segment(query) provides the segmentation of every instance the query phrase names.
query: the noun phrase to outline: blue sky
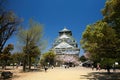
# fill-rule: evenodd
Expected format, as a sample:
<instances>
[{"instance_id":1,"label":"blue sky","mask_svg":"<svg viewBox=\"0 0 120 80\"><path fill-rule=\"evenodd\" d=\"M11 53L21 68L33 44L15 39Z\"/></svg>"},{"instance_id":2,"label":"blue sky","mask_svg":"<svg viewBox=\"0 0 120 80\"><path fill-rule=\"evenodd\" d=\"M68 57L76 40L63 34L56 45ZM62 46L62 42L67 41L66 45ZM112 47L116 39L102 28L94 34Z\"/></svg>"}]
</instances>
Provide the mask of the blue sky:
<instances>
[{"instance_id":1,"label":"blue sky","mask_svg":"<svg viewBox=\"0 0 120 80\"><path fill-rule=\"evenodd\" d=\"M54 41L58 36L58 32L64 28L66 25L66 29L67 28L73 32L73 36L77 41L80 46L80 41L82 34L86 27L86 25L92 24L99 20L103 18L102 14L101 13L101 9L104 8L105 2L107 0L11 0L9 1L8 2L8 8L9 10L13 10L17 16L24 19L24 21L22 23L23 26L26 27L28 26L28 22L30 18L32 18L36 21L44 25L44 38L48 40L48 43L47 50L51 48L52 44ZM15 37L15 36L10 39L9 40L7 43L14 43L12 44L16 45L17 41ZM84 53L82 49L80 55L82 55Z\"/></svg>"}]
</instances>

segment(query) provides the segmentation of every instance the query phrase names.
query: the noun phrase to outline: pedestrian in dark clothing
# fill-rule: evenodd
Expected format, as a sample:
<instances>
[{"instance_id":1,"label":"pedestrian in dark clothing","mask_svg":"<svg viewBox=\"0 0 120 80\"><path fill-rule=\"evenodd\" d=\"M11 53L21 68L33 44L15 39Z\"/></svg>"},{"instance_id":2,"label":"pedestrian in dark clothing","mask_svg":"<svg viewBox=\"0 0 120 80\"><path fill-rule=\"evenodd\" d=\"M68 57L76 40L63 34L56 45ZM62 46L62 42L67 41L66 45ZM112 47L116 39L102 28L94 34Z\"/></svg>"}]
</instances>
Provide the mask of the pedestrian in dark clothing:
<instances>
[{"instance_id":1,"label":"pedestrian in dark clothing","mask_svg":"<svg viewBox=\"0 0 120 80\"><path fill-rule=\"evenodd\" d=\"M108 74L110 74L110 66L108 64L106 67Z\"/></svg>"},{"instance_id":2,"label":"pedestrian in dark clothing","mask_svg":"<svg viewBox=\"0 0 120 80\"><path fill-rule=\"evenodd\" d=\"M46 72L48 68L46 65L45 68L44 66L45 72Z\"/></svg>"}]
</instances>

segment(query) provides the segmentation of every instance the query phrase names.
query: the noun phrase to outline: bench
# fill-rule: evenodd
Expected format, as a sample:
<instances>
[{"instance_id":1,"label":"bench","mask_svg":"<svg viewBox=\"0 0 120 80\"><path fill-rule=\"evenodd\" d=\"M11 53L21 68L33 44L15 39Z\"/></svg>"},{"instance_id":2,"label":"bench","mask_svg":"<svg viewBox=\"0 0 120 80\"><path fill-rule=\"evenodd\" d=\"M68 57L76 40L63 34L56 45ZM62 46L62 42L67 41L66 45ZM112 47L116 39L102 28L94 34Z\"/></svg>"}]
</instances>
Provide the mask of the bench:
<instances>
[{"instance_id":1,"label":"bench","mask_svg":"<svg viewBox=\"0 0 120 80\"><path fill-rule=\"evenodd\" d=\"M13 76L13 73L9 71L5 71L1 73L1 77L5 79L10 78Z\"/></svg>"}]
</instances>

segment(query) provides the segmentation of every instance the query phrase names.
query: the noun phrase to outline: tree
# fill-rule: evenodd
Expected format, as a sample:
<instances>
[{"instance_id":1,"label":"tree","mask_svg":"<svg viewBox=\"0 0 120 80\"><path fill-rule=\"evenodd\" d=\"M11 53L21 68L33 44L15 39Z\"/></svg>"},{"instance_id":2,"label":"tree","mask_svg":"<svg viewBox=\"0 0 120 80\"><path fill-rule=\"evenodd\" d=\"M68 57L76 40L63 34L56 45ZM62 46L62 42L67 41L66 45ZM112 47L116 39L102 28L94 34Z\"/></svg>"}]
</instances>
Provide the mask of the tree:
<instances>
[{"instance_id":1,"label":"tree","mask_svg":"<svg viewBox=\"0 0 120 80\"><path fill-rule=\"evenodd\" d=\"M102 11L102 13L104 17L104 19L103 20L109 24L109 25L115 29L118 35L120 35L119 31L120 33L120 0L107 0L106 3L105 7ZM120 39L120 36L119 37Z\"/></svg>"},{"instance_id":2,"label":"tree","mask_svg":"<svg viewBox=\"0 0 120 80\"><path fill-rule=\"evenodd\" d=\"M24 62L23 61L24 54L19 52L18 52L11 54L11 63L13 64L13 68L16 62L18 65L22 65L20 64Z\"/></svg>"},{"instance_id":3,"label":"tree","mask_svg":"<svg viewBox=\"0 0 120 80\"><path fill-rule=\"evenodd\" d=\"M32 58L34 58L32 59L40 57L40 52L41 54L39 47L35 45L35 44L31 42L26 49L26 45L23 50L25 53L29 53L27 55L28 58L29 70L31 69L31 64L32 60L31 62Z\"/></svg>"},{"instance_id":4,"label":"tree","mask_svg":"<svg viewBox=\"0 0 120 80\"><path fill-rule=\"evenodd\" d=\"M84 55L82 56L78 59L82 62L86 61L87 59Z\"/></svg>"},{"instance_id":5,"label":"tree","mask_svg":"<svg viewBox=\"0 0 120 80\"><path fill-rule=\"evenodd\" d=\"M18 24L20 23L20 19L13 13L15 12L9 11L5 11L5 8L4 10L2 5L4 1L5 0L0 0L0 53L1 55L4 46L7 41L13 34L17 29Z\"/></svg>"},{"instance_id":6,"label":"tree","mask_svg":"<svg viewBox=\"0 0 120 80\"><path fill-rule=\"evenodd\" d=\"M15 47L11 44L8 44L8 46L4 48L4 49L1 55L1 59L3 64L3 68L5 68L7 64L7 62L10 58L11 54L10 50L11 52L14 48Z\"/></svg>"},{"instance_id":7,"label":"tree","mask_svg":"<svg viewBox=\"0 0 120 80\"><path fill-rule=\"evenodd\" d=\"M97 62L101 62L101 60L103 60L105 58L109 58L116 59L117 56L116 51L116 45L115 40L116 42L116 37L115 30L110 27L107 23L103 21L99 21L92 25L88 25L82 36L82 38L81 43L82 47L85 51L90 53L90 57L93 61L97 63Z\"/></svg>"},{"instance_id":8,"label":"tree","mask_svg":"<svg viewBox=\"0 0 120 80\"><path fill-rule=\"evenodd\" d=\"M41 60L42 65L46 66L45 65L51 66L49 65L54 65L55 60L55 56L56 56L54 52L53 51L49 51L45 53L44 53Z\"/></svg>"},{"instance_id":9,"label":"tree","mask_svg":"<svg viewBox=\"0 0 120 80\"><path fill-rule=\"evenodd\" d=\"M120 0L107 0L104 8L102 11L102 13L104 17L104 19L103 20L109 24L107 25L110 25L115 31L117 36L115 37L117 38L116 43L116 53L118 57L117 58L119 62L120 58L119 60L120 54L120 44L119 46L120 42Z\"/></svg>"},{"instance_id":10,"label":"tree","mask_svg":"<svg viewBox=\"0 0 120 80\"><path fill-rule=\"evenodd\" d=\"M28 56L29 62L28 60L29 66L29 70L31 67L31 57L36 56L40 56L40 51L41 53L40 48L42 47L41 42L42 44L42 25L37 22L36 22L32 20L30 20L30 23L28 29L21 28L19 31L18 36L18 40L19 38L20 43L24 45L23 48L23 52L25 53L23 67L23 71L25 71L26 63L27 60L26 60Z\"/></svg>"}]
</instances>

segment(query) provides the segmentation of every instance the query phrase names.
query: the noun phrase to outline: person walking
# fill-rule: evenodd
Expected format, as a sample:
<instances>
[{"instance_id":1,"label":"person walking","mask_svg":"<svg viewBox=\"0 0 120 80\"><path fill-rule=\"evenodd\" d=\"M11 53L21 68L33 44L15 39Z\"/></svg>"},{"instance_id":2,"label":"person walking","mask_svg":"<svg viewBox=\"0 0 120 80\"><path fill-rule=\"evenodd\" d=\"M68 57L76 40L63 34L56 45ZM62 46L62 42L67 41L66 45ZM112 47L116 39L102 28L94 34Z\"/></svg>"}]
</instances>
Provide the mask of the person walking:
<instances>
[{"instance_id":1,"label":"person walking","mask_svg":"<svg viewBox=\"0 0 120 80\"><path fill-rule=\"evenodd\" d=\"M47 66L44 67L45 71L45 73L48 69L48 67Z\"/></svg>"},{"instance_id":2,"label":"person walking","mask_svg":"<svg viewBox=\"0 0 120 80\"><path fill-rule=\"evenodd\" d=\"M92 67L92 70L94 70L94 65L90 66Z\"/></svg>"}]
</instances>

